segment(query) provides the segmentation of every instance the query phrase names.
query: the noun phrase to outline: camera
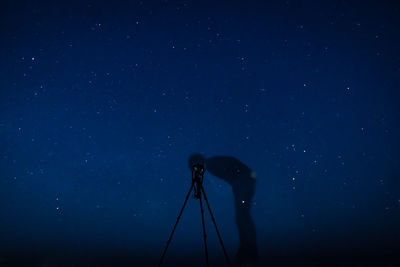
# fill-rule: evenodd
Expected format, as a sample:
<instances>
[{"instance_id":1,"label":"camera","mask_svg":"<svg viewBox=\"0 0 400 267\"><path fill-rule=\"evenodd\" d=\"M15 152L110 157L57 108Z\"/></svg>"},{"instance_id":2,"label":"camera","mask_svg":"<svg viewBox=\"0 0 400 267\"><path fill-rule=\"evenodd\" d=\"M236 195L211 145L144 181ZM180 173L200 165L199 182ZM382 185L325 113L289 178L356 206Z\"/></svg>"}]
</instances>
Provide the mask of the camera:
<instances>
[{"instance_id":1,"label":"camera","mask_svg":"<svg viewBox=\"0 0 400 267\"><path fill-rule=\"evenodd\" d=\"M192 172L194 172L199 174L203 174L204 172L204 166L200 164L196 164L192 166Z\"/></svg>"}]
</instances>

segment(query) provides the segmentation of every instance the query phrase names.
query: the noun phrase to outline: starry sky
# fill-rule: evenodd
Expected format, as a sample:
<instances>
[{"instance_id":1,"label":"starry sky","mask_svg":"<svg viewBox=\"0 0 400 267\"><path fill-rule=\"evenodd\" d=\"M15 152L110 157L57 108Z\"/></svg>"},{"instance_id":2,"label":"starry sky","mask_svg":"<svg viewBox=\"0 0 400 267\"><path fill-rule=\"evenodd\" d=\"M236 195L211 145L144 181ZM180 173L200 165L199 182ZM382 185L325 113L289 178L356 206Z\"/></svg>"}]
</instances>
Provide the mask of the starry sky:
<instances>
[{"instance_id":1,"label":"starry sky","mask_svg":"<svg viewBox=\"0 0 400 267\"><path fill-rule=\"evenodd\" d=\"M400 263L400 182L399 177L400 123L400 34L400 5L393 1L87 1L7 1L0 3L0 263L57 264L157 264L191 183L191 173L187 165L188 155L199 152L208 157L222 155L238 158L257 173L257 184L251 211L255 223L261 264L307 266L322 264L390 266ZM165 264L205 262L198 200L190 198L168 251ZM238 246L232 190L227 182L205 173L204 186L228 254L233 258ZM224 263L224 258L210 218L206 212L206 223L210 261Z\"/></svg>"}]
</instances>

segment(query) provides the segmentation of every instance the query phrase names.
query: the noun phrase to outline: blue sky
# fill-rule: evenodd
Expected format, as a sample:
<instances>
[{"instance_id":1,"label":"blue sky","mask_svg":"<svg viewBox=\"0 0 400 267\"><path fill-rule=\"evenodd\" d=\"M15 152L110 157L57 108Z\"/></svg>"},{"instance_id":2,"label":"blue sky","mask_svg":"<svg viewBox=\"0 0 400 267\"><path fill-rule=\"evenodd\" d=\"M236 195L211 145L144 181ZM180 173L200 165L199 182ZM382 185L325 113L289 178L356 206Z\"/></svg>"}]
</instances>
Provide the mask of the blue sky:
<instances>
[{"instance_id":1,"label":"blue sky","mask_svg":"<svg viewBox=\"0 0 400 267\"><path fill-rule=\"evenodd\" d=\"M186 158L197 151L207 156L225 155L238 158L258 174L256 191L252 206L252 215L256 224L260 261L286 265L286 261L311 262L325 262L334 254L337 262L364 262L398 264L400 209L400 191L398 161L400 60L399 7L395 2L385 1L350 2L288 1L197 2L193 1L78 1L74 2L26 1L3 1L1 5L0 124L0 213L1 257L6 262L60 263L68 261L106 263L110 261L155 263L160 256L191 182ZM204 185L229 254L233 257L239 244L230 185L206 172ZM203 254L200 213L197 200L191 199L176 232L166 259L172 262L188 255L202 262ZM211 259L223 261L223 257L210 220L206 217Z\"/></svg>"}]
</instances>

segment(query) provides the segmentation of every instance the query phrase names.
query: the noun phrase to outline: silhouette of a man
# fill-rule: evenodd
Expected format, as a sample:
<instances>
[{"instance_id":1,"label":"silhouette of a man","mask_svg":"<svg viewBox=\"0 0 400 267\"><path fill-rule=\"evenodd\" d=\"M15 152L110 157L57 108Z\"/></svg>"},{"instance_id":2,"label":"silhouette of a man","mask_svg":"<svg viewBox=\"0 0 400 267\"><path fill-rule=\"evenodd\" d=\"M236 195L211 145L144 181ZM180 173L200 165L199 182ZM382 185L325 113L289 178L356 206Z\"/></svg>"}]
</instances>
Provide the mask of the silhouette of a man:
<instances>
[{"instance_id":1,"label":"silhouette of a man","mask_svg":"<svg viewBox=\"0 0 400 267\"><path fill-rule=\"evenodd\" d=\"M231 185L233 190L236 218L236 223L238 228L240 244L236 256L236 261L241 264L258 264L258 256L255 226L250 214L251 201L255 191L256 179L255 173L247 166L236 158L227 156L218 156L207 158L200 154L192 154L188 160L189 168L198 163L204 165L206 171L221 179L222 179Z\"/></svg>"}]
</instances>

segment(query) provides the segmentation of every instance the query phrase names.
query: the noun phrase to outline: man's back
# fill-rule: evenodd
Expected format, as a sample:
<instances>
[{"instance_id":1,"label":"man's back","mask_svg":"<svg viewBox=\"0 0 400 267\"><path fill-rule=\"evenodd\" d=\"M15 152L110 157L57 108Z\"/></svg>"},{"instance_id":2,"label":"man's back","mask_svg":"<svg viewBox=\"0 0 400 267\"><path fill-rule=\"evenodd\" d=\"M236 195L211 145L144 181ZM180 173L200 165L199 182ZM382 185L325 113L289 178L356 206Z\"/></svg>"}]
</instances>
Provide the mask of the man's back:
<instances>
[{"instance_id":1,"label":"man's back","mask_svg":"<svg viewBox=\"0 0 400 267\"><path fill-rule=\"evenodd\" d=\"M232 185L237 179L244 179L251 178L252 172L250 168L237 159L233 157L227 156L217 156L211 157L206 159L206 170L215 176L224 180Z\"/></svg>"}]
</instances>

